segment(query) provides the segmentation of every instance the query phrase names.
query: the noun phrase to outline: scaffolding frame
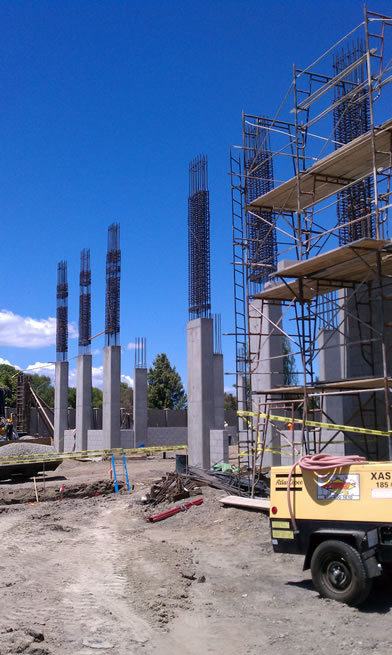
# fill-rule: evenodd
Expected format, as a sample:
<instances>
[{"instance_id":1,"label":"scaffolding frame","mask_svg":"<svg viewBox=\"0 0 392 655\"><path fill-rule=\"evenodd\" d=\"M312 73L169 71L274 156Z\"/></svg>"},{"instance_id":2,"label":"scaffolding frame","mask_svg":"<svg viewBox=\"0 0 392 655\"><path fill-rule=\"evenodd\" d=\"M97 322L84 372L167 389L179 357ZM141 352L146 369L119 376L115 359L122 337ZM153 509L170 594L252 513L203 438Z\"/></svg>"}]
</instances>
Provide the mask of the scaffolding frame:
<instances>
[{"instance_id":1,"label":"scaffolding frame","mask_svg":"<svg viewBox=\"0 0 392 655\"><path fill-rule=\"evenodd\" d=\"M392 120L376 122L375 114L389 89L392 78L392 57L388 60L391 38L392 17L369 11L364 7L364 20L305 69L293 68L293 81L274 119L243 114L243 145L233 147L230 154L232 197L233 255L236 352L236 380L238 409L254 415L239 418L239 463L251 473L249 485L253 488L256 472L261 470L264 452L269 448L268 429L271 425L287 440L282 424L269 418L278 409L292 426L295 419L301 419L300 440L295 444L294 434L287 445L292 455L319 452L330 445L342 431L331 432L325 441L320 427L308 426L309 422L334 423L326 414L324 404L330 394L359 398L359 415L351 416L352 424L368 428L369 419L364 414L370 411L376 422L381 396L384 404L384 425L377 426L389 433L391 429L390 409L392 325L384 315L392 295L392 274L389 235L389 211L392 206ZM377 378L378 387L355 376L332 389L322 382L317 385L318 329L321 324L332 333L322 349L327 350L334 333L344 339L350 323L358 333L350 348L357 346L372 372L364 378ZM296 358L301 384L267 389L259 381L263 342L272 333L281 335L292 348L273 359ZM252 252L263 251L273 231L277 245L278 265L266 278L260 291L254 289L255 266L269 263L253 261ZM365 102L367 109L367 131L360 130L346 144L339 140L342 120L347 120L347 114L356 115ZM269 159L269 176L261 195L248 201L249 175L254 179ZM344 197L361 197L357 190L364 187L371 198L332 218ZM379 455L378 445L372 450L365 435L361 444L344 431L344 440L354 442L369 458ZM258 147L250 164L247 132L258 129L263 138L256 139ZM249 230L249 216L269 224L263 234L256 235ZM274 305L282 307L282 319L276 324L269 319L267 309ZM362 236L357 224L374 226L357 241L339 238L344 233ZM352 37L361 45L349 50ZM350 51L344 66L340 53ZM388 456L392 455L388 437ZM349 348L343 341L339 348Z\"/></svg>"}]
</instances>

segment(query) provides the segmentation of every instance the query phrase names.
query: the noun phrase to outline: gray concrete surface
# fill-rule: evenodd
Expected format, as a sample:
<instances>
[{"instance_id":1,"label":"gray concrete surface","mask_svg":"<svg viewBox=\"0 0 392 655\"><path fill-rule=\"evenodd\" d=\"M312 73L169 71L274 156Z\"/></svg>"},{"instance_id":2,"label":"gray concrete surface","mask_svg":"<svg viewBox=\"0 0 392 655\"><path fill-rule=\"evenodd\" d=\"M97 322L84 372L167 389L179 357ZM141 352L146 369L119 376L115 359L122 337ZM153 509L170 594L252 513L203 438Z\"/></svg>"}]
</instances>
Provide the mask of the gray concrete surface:
<instances>
[{"instance_id":1,"label":"gray concrete surface","mask_svg":"<svg viewBox=\"0 0 392 655\"><path fill-rule=\"evenodd\" d=\"M54 419L54 446L59 453L64 451L64 430L68 428L68 385L69 365L68 361L57 361L55 364L55 396Z\"/></svg>"},{"instance_id":2,"label":"gray concrete surface","mask_svg":"<svg viewBox=\"0 0 392 655\"><path fill-rule=\"evenodd\" d=\"M210 429L214 426L215 416L214 396L213 337L213 319L207 318L193 319L187 323L187 359L188 387L187 391L188 399L188 456L190 465L204 468L208 468L210 463Z\"/></svg>"}]
</instances>

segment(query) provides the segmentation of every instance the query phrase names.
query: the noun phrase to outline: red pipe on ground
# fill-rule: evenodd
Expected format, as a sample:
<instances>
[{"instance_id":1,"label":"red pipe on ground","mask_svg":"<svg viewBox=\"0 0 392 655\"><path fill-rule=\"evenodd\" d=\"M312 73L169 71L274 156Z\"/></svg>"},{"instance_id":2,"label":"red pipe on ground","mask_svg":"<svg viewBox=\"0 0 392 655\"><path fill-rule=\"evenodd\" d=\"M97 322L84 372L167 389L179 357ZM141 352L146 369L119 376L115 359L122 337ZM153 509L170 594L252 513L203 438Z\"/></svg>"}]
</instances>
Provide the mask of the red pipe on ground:
<instances>
[{"instance_id":1,"label":"red pipe on ground","mask_svg":"<svg viewBox=\"0 0 392 655\"><path fill-rule=\"evenodd\" d=\"M154 515L149 517L145 517L145 520L152 523L160 521L165 519L178 513L182 511L187 511L190 507L200 505L202 504L204 499L200 498L183 504L183 505L175 507L159 514Z\"/></svg>"}]
</instances>

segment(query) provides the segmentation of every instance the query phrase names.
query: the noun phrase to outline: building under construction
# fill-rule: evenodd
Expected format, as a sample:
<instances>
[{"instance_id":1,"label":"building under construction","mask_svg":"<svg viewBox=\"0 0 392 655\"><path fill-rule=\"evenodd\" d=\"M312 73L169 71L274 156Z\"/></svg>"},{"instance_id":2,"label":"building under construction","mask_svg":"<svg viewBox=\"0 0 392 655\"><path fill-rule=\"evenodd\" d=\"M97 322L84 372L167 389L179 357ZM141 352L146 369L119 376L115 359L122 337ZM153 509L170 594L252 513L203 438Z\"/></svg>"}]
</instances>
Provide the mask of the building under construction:
<instances>
[{"instance_id":1,"label":"building under construction","mask_svg":"<svg viewBox=\"0 0 392 655\"><path fill-rule=\"evenodd\" d=\"M391 458L392 310L392 244L390 230L392 143L391 97L392 65L392 18L365 10L363 22L303 70L294 66L292 82L275 117L243 115L242 144L231 151L237 399L239 412L239 450L242 463L255 472L260 466L288 462L303 454L323 452L358 453L370 459Z\"/></svg>"}]
</instances>

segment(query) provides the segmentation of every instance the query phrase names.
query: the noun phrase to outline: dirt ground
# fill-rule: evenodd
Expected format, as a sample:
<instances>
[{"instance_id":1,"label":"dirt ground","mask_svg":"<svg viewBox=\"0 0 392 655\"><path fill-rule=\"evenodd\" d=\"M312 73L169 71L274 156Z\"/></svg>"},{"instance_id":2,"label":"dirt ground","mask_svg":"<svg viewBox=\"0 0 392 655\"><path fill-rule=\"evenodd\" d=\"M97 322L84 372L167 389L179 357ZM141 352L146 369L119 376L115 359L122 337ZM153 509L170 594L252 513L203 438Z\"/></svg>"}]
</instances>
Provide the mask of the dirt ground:
<instances>
[{"instance_id":1,"label":"dirt ground","mask_svg":"<svg viewBox=\"0 0 392 655\"><path fill-rule=\"evenodd\" d=\"M164 506L151 510L137 502L152 481L174 468L175 460L158 457L129 463L129 474L135 491L117 495L109 493L108 462L64 462L56 472L47 474L44 491L42 478L38 482L39 504L29 498L34 493L33 482L0 484L0 586L1 592L0 655L23 653L30 655L91 655L98 652L122 655L239 655L261 653L310 653L390 654L392 646L391 618L392 594L387 582L378 580L367 603L359 610L321 599L312 587L309 572L302 572L302 557L273 554L271 547L267 516L261 513L222 507L218 500L225 493L208 488L203 489L204 504L152 525L144 520L147 513L163 511ZM66 497L66 490L79 488L84 485L83 497ZM61 501L59 490L64 483L64 496Z\"/></svg>"}]
</instances>

